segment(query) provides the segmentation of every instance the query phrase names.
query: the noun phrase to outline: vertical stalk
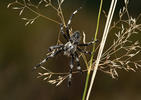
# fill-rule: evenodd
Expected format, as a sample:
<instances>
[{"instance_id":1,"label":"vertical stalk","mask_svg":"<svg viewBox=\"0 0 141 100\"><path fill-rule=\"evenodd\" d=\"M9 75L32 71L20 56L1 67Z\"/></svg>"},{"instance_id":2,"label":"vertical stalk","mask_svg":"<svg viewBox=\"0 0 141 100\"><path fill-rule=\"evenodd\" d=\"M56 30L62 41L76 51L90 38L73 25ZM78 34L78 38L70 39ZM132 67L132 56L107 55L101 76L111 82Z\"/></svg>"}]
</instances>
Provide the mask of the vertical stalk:
<instances>
[{"instance_id":1,"label":"vertical stalk","mask_svg":"<svg viewBox=\"0 0 141 100\"><path fill-rule=\"evenodd\" d=\"M60 17L62 21L64 26L66 27L66 25L63 13L60 2L61 1L57 0L58 2L60 14Z\"/></svg>"},{"instance_id":2,"label":"vertical stalk","mask_svg":"<svg viewBox=\"0 0 141 100\"><path fill-rule=\"evenodd\" d=\"M99 50L97 58L96 63L92 76L90 84L87 95L86 100L89 100L89 98L91 91L95 78L97 71L100 60L104 47L107 37L111 23L115 9L117 1L118 0L112 0L109 12L106 23L103 35Z\"/></svg>"},{"instance_id":3,"label":"vertical stalk","mask_svg":"<svg viewBox=\"0 0 141 100\"><path fill-rule=\"evenodd\" d=\"M83 95L82 100L85 100L86 95L88 86L89 79L92 66L93 57L94 57L95 48L95 44L93 44L93 48L91 57L90 61L90 65L89 65L87 74L86 79L84 91ZM99 25L101 12L103 1L104 0L101 0L99 11L97 22L97 26L96 31L94 35L94 40L96 41L97 40L97 36L99 28Z\"/></svg>"}]
</instances>

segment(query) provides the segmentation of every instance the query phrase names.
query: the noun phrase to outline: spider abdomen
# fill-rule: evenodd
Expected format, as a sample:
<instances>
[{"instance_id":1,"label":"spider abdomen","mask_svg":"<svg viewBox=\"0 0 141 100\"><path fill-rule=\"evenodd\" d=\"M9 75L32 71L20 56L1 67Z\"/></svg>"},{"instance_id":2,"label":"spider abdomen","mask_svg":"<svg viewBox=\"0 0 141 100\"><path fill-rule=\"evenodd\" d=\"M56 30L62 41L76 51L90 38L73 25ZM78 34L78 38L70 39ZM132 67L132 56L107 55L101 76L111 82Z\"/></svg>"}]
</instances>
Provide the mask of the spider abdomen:
<instances>
[{"instance_id":1,"label":"spider abdomen","mask_svg":"<svg viewBox=\"0 0 141 100\"><path fill-rule=\"evenodd\" d=\"M70 56L72 53L73 55L76 50L77 46L71 43L72 42L67 42L64 47L64 55Z\"/></svg>"}]
</instances>

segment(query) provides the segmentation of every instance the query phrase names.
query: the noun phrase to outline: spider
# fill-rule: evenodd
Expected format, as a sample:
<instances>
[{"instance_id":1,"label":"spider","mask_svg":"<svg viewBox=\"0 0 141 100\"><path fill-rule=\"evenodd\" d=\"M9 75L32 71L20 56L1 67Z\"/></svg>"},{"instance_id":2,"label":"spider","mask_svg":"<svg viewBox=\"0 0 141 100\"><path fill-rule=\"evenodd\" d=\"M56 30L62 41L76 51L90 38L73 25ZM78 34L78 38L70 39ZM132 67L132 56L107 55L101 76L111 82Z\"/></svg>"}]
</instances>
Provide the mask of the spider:
<instances>
[{"instance_id":1,"label":"spider","mask_svg":"<svg viewBox=\"0 0 141 100\"><path fill-rule=\"evenodd\" d=\"M96 42L97 41L93 41L86 43L80 43L81 38L80 37L80 32L78 31L73 32L71 36L70 33L70 26L72 19L72 17L82 8L80 7L79 9L74 11L70 17L66 27L65 28L63 24L60 25L60 30L62 31L60 31L65 39L66 41L66 43L64 44L59 44L52 46L49 47L50 55L47 56L47 57L34 67L34 69L36 69L42 65L43 63L48 62L46 61L50 58L52 58L61 52L65 53L63 54L71 58L69 66L70 66L70 68L68 78L68 86L72 85L71 84L72 76L72 71L74 66L74 62L76 62L77 68L78 71L82 72L82 70L80 66L78 51L82 53L89 54L91 54L91 52L89 52L80 48L82 46L88 46ZM65 33L64 31L64 27L66 31Z\"/></svg>"}]
</instances>

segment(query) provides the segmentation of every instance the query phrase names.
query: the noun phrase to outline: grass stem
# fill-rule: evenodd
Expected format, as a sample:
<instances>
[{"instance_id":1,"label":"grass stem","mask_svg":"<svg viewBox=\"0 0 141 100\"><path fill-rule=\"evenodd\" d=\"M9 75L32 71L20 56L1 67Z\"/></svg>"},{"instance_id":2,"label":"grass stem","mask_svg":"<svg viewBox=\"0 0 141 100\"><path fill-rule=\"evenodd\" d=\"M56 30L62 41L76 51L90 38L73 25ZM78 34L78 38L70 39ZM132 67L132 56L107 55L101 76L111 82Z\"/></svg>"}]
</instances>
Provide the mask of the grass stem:
<instances>
[{"instance_id":1,"label":"grass stem","mask_svg":"<svg viewBox=\"0 0 141 100\"><path fill-rule=\"evenodd\" d=\"M99 50L96 62L92 76L90 83L90 84L87 95L86 100L89 100L90 95L92 88L94 82L98 67L100 60L104 47L107 37L111 23L115 9L117 1L118 0L112 0L109 12L106 23L103 35Z\"/></svg>"},{"instance_id":2,"label":"grass stem","mask_svg":"<svg viewBox=\"0 0 141 100\"><path fill-rule=\"evenodd\" d=\"M86 79L84 91L83 95L82 100L85 100L86 95L89 81L90 74L92 66L93 57L94 57L95 48L95 44L93 44L93 48L91 57L90 61L90 65L89 65L87 74ZM94 35L94 40L96 41L97 40L97 36L99 28L99 25L101 12L103 1L104 0L101 0L99 11L97 23L97 26L96 31Z\"/></svg>"}]
</instances>

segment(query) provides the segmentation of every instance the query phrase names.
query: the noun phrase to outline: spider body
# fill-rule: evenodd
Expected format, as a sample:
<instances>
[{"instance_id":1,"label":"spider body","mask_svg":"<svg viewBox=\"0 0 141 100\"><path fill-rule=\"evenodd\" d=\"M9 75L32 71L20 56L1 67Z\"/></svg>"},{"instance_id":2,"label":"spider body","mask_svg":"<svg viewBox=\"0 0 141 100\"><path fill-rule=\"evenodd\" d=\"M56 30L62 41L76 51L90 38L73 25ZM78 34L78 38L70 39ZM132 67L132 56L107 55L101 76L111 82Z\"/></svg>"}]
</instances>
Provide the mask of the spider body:
<instances>
[{"instance_id":1,"label":"spider body","mask_svg":"<svg viewBox=\"0 0 141 100\"><path fill-rule=\"evenodd\" d=\"M76 32L74 32L72 36L71 36L69 41L65 44L63 49L64 51L64 55L65 55L69 56L74 54L76 52L78 43L80 42L80 34L77 30Z\"/></svg>"},{"instance_id":2,"label":"spider body","mask_svg":"<svg viewBox=\"0 0 141 100\"><path fill-rule=\"evenodd\" d=\"M64 46L64 55L70 56L72 54L76 51L76 47L78 47L70 42L67 42Z\"/></svg>"},{"instance_id":3,"label":"spider body","mask_svg":"<svg viewBox=\"0 0 141 100\"><path fill-rule=\"evenodd\" d=\"M70 59L70 65L69 63L70 68L68 78L68 86L70 86L72 77L72 72L74 65L75 62L77 66L77 71L78 69L81 73L82 71L80 65L78 52L89 54L91 54L91 52L86 51L80 48L82 46L88 46L96 42L94 41L93 41L86 43L82 43L81 45L80 40L81 40L80 36L80 32L78 31L73 32L71 36L70 35L70 29L69 31L70 27L69 29L71 23L72 17L77 13L79 9L75 11L74 11L68 22L66 27L65 27L64 26L62 23L60 26L62 35L63 35L67 42L64 44L60 44L52 46L49 47L49 52L50 50L51 54L47 56L47 57L34 67L34 69L36 69L42 65L44 63L50 58L52 58L61 52L65 53L63 54L65 55L69 57L70 57L71 61ZM65 28L66 28L66 32L64 32L64 28Z\"/></svg>"}]
</instances>

